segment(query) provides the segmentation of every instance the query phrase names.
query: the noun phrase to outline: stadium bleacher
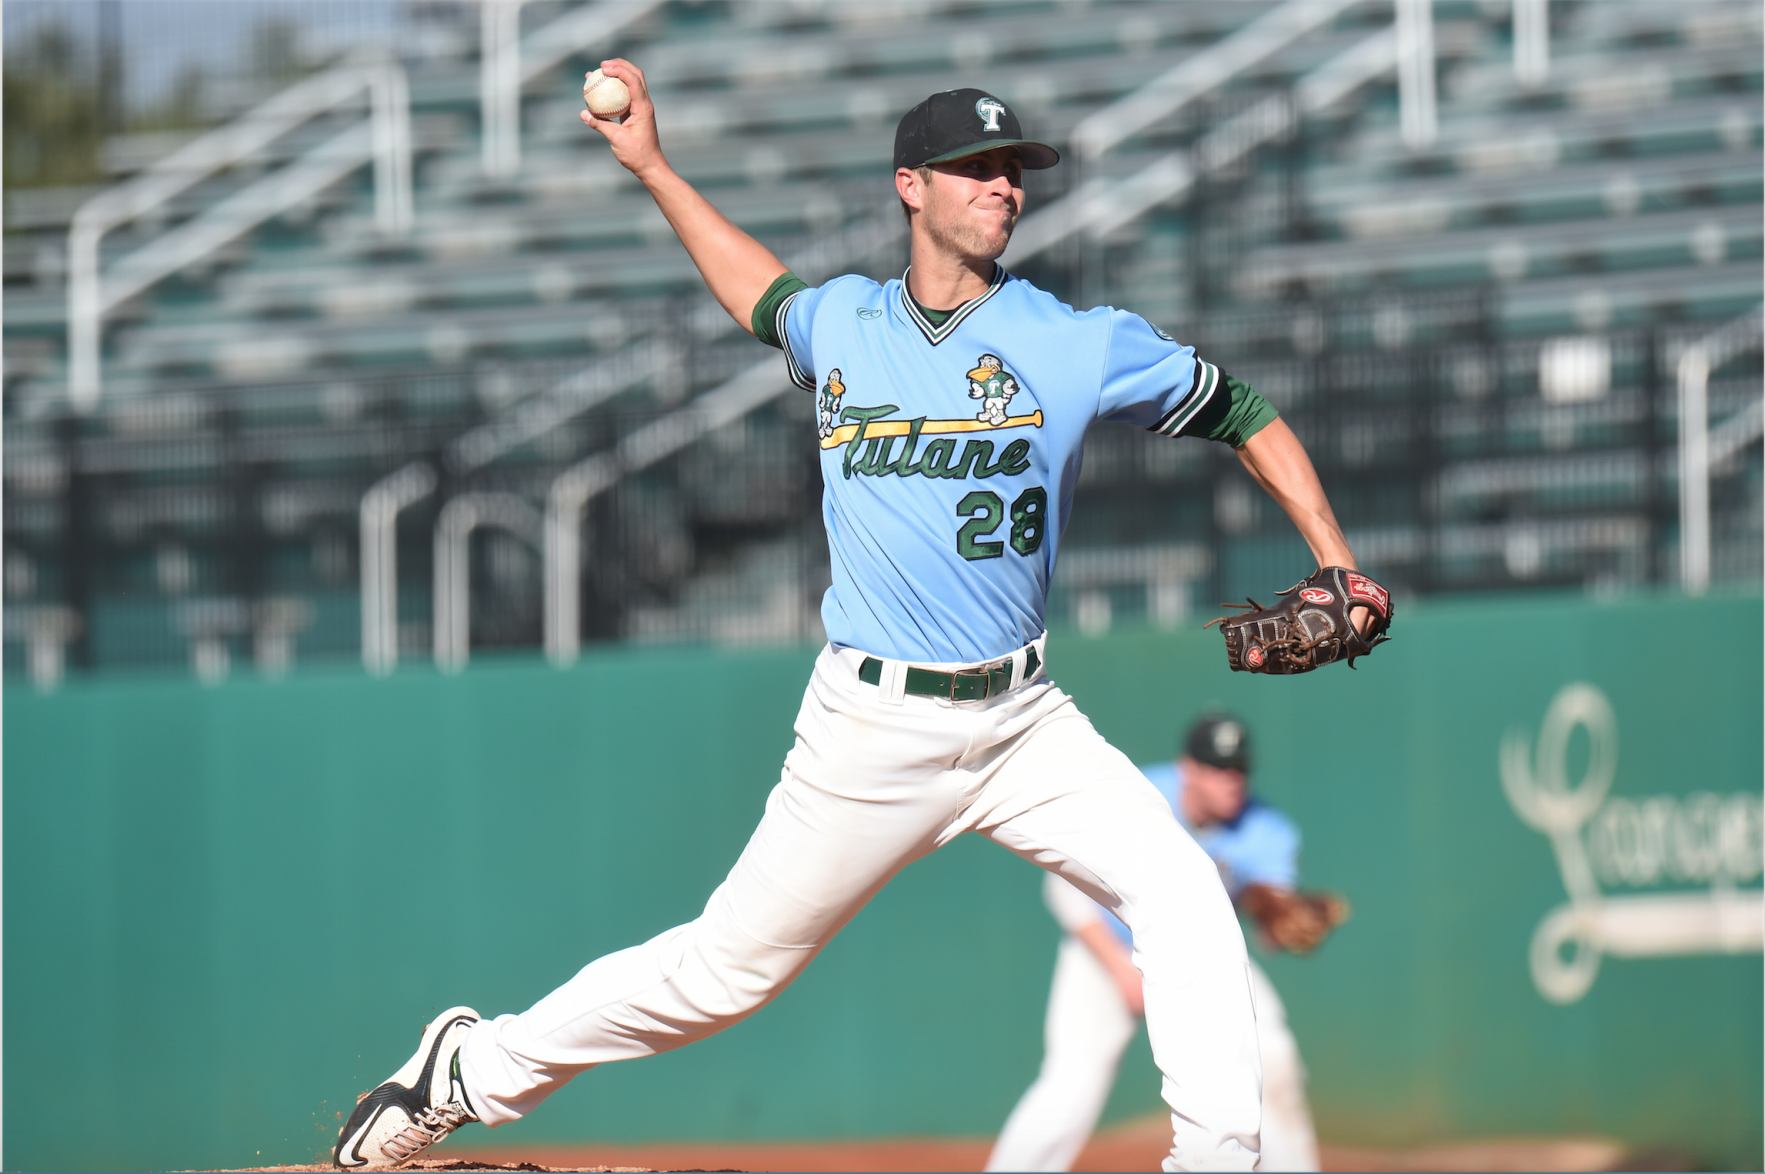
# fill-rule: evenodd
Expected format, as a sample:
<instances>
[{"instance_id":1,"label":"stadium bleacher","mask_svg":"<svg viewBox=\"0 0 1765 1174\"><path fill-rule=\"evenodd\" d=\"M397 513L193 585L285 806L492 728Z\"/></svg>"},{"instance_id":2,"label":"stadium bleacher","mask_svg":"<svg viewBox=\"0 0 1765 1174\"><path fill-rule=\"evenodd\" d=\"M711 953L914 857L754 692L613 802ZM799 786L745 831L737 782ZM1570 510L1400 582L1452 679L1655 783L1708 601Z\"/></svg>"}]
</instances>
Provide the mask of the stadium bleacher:
<instances>
[{"instance_id":1,"label":"stadium bleacher","mask_svg":"<svg viewBox=\"0 0 1765 1174\"><path fill-rule=\"evenodd\" d=\"M1698 333L1754 309L1760 298L1759 14L1737 6L1558 5L1549 82L1527 87L1496 49L1443 73L1438 138L1425 150L1405 147L1390 113L1368 112L1356 129L1326 144L1302 194L1305 239L1254 246L1239 263L1232 290L1244 300L1316 307L1316 322L1345 317L1330 304L1364 300L1365 335L1344 323L1331 333L1327 361L1358 345L1400 367L1409 353L1410 408L1428 417L1409 430L1408 445L1425 438L1430 474L1415 478L1409 503L1393 494L1381 530L1406 536L1389 571L1449 589L1576 582L1602 589L1671 576L1675 362ZM1312 391L1333 404L1342 454L1372 483L1384 464L1402 480L1406 446L1356 440L1377 431L1352 416L1368 399L1364 379L1336 377ZM1427 333L1406 293L1475 292L1477 311L1458 314L1457 333ZM1598 377L1567 398L1550 357L1578 339L1597 356ZM1730 415L1758 393L1755 360L1719 411ZM1756 557L1728 546L1730 577L1757 577ZM1730 515L1737 528L1756 524L1757 506ZM1453 460L1467 446L1476 459Z\"/></svg>"},{"instance_id":2,"label":"stadium bleacher","mask_svg":"<svg viewBox=\"0 0 1765 1174\"><path fill-rule=\"evenodd\" d=\"M734 219L812 279L848 269L891 277L906 257L887 167L896 115L933 88L982 84L1017 105L1036 134L1063 145L1083 121L1214 49L1280 5L1125 2L712 3L667 3L524 86L520 168L488 175L481 159L479 62L469 39L433 56L407 56L414 184L411 231L391 237L379 228L366 166L147 289L106 315L102 401L88 414L68 407L66 232L88 189L9 193L5 258L5 529L9 672L42 665L52 643L84 670L184 664L215 680L233 665L361 656L361 503L372 485L415 461L437 470L437 489L397 515L397 648L406 659L429 657L433 537L444 502L470 492L512 493L542 509L558 474L638 433L770 356L709 302L689 260L642 191L576 120L580 71L616 52L646 67L672 162ZM1554 3L1549 81L1529 87L1515 79L1506 5L1442 0L1434 14L1440 85L1438 135L1429 147L1404 145L1391 72L1127 224L1046 249L1019 270L1076 303L1136 307L1270 395L1310 446L1364 560L1406 593L1557 586L1612 590L1673 577L1673 365L1686 344L1760 303L1760 30L1756 4ZM584 639L748 641L815 638L826 567L804 397L779 396L614 483L588 506L580 606ZM1095 432L1050 618L1096 632L1123 618L1165 623L1305 568L1294 539L1225 454L1109 428ZM1390 5L1359 2L1101 154L1034 178L1032 209L1078 186L1129 177L1385 30ZM107 267L289 164L361 118L366 104L315 117L103 238ZM473 557L472 644L526 650L541 646L541 555L518 536L484 530ZM1755 445L1716 480L1718 579L1758 576L1759 462ZM1725 367L1711 383L1711 421L1731 418L1759 396L1756 356ZM190 138L117 135L103 156L123 181ZM529 39L577 9L553 1L526 6ZM245 90L231 115L270 95Z\"/></svg>"}]
</instances>

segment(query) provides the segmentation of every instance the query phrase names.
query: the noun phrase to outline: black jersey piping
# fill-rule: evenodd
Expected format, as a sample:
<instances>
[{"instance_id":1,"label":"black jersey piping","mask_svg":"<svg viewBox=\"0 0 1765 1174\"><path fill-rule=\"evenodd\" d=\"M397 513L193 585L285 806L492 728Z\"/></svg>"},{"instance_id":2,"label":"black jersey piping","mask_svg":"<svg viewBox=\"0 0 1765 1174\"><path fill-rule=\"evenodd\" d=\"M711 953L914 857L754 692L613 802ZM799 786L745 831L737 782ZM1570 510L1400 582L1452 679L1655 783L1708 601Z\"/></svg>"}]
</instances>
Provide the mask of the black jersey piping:
<instances>
[{"instance_id":1,"label":"black jersey piping","mask_svg":"<svg viewBox=\"0 0 1765 1174\"><path fill-rule=\"evenodd\" d=\"M935 346L947 339L964 320L998 291L1010 276L1003 268L995 263L995 273L993 281L986 292L956 308L942 324L934 326L924 315L908 291L908 276L911 266L905 271L901 280L900 298L903 309L909 318L920 330L930 344Z\"/></svg>"},{"instance_id":2,"label":"black jersey piping","mask_svg":"<svg viewBox=\"0 0 1765 1174\"><path fill-rule=\"evenodd\" d=\"M787 362L787 374L792 384L802 390L813 393L816 389L813 373L804 371L795 358L786 329L786 320L789 307L804 290L797 290L782 301L775 312L774 326Z\"/></svg>"},{"instance_id":3,"label":"black jersey piping","mask_svg":"<svg viewBox=\"0 0 1765 1174\"><path fill-rule=\"evenodd\" d=\"M1216 365L1197 359L1196 374L1191 392L1173 409L1147 430L1173 437L1181 435L1184 429L1211 399L1217 390L1221 380L1220 370Z\"/></svg>"}]
</instances>

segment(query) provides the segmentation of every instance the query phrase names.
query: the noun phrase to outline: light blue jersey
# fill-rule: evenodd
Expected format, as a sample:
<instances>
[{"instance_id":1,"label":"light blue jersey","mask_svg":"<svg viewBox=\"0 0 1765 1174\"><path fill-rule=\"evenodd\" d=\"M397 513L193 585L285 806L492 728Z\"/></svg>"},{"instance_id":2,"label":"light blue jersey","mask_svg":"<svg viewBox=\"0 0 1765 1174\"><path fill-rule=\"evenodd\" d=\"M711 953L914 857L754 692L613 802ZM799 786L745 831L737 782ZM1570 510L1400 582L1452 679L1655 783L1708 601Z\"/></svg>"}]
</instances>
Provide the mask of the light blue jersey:
<instances>
[{"instance_id":1,"label":"light blue jersey","mask_svg":"<svg viewBox=\"0 0 1765 1174\"><path fill-rule=\"evenodd\" d=\"M999 268L990 289L934 326L906 294L905 281L846 276L794 294L777 311L792 381L815 394L832 580L821 609L829 642L891 659L934 664L973 663L1000 658L1037 638L1045 629L1045 603L1059 541L1070 512L1086 431L1098 420L1128 421L1176 437L1219 390L1220 372L1137 315L1105 307L1081 313Z\"/></svg>"},{"instance_id":2,"label":"light blue jersey","mask_svg":"<svg viewBox=\"0 0 1765 1174\"><path fill-rule=\"evenodd\" d=\"M1175 763L1166 761L1139 767L1170 805L1179 820L1218 867L1229 894L1235 898L1244 887L1258 883L1286 889L1297 888L1301 838L1297 826L1283 813L1251 796L1235 820L1196 830L1188 826L1181 809L1182 776ZM1097 906L1103 921L1125 943L1131 944L1131 931L1104 907Z\"/></svg>"}]
</instances>

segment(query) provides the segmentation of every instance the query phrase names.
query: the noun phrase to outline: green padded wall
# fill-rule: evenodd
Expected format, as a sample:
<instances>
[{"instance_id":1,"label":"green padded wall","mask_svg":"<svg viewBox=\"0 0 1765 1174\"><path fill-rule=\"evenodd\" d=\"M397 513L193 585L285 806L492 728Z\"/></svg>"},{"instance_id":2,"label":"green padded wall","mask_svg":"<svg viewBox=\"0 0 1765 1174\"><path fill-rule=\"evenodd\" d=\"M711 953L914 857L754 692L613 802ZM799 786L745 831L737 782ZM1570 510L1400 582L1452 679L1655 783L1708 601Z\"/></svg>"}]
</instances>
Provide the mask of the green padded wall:
<instances>
[{"instance_id":1,"label":"green padded wall","mask_svg":"<svg viewBox=\"0 0 1765 1174\"><path fill-rule=\"evenodd\" d=\"M308 1160L331 1144L339 1113L406 1056L429 1012L462 1001L490 1014L522 1009L590 960L691 918L738 853L776 776L813 651L620 650L561 673L532 660L481 661L457 678L409 667L385 681L340 668L207 688L179 679L77 682L48 697L5 691L4 1160L6 1169L196 1168ZM1516 738L1542 778L1547 765L1533 750L1552 700L1575 681L1595 686L1615 717L1611 796L1578 834L1594 851L1601 900L1678 894L1695 920L1721 890L1757 903L1761 762L1760 603L1748 599L1427 603L1399 616L1398 639L1360 667L1283 680L1230 675L1213 632L1053 638L1051 669L1110 738L1142 762L1168 754L1182 723L1212 701L1239 708L1259 739L1258 787L1302 823L1306 880L1347 892L1356 916L1315 958L1268 960L1311 1068L1313 1101L1327 1137L1398 1143L1465 1134L1591 1131L1686 1150L1723 1168L1761 1166L1761 960L1756 943L1730 955L1607 957L1574 1002L1547 1001L1527 961L1535 928L1567 899L1549 838L1523 823L1502 788L1501 741ZM901 875L776 1003L721 1036L676 1053L586 1073L532 1117L493 1135L511 1141L992 1133L1034 1071L1056 932L1040 906L1035 871L989 843L967 836ZM1155 1107L1157 1085L1141 1047L1125 1066L1112 1115ZM1676 830L1691 841L1650 879L1635 828ZM1563 755L1570 785L1613 748L1576 728ZM1724 633L1721 648L1686 633Z\"/></svg>"}]
</instances>

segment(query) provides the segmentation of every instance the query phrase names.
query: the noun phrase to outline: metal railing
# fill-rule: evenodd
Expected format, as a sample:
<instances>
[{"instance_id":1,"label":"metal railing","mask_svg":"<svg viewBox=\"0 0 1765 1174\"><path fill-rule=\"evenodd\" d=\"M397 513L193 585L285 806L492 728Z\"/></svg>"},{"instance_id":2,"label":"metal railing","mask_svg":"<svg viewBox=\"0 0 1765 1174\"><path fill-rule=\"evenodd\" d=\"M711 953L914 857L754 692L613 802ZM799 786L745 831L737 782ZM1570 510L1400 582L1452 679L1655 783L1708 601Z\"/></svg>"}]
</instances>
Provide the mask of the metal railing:
<instances>
[{"instance_id":1,"label":"metal railing","mask_svg":"<svg viewBox=\"0 0 1765 1174\"><path fill-rule=\"evenodd\" d=\"M1419 151L1433 145L1438 133L1433 7L1433 0L1396 0L1395 18L1401 138L1406 147Z\"/></svg>"},{"instance_id":2,"label":"metal railing","mask_svg":"<svg viewBox=\"0 0 1765 1174\"><path fill-rule=\"evenodd\" d=\"M1765 412L1757 402L1714 433L1709 429L1707 392L1710 373L1730 360L1760 347L1765 310L1763 306L1691 344L1681 356L1676 370L1679 423L1678 453L1681 587L1689 594L1700 595L1708 590L1711 574L1711 522L1710 469L1759 437Z\"/></svg>"},{"instance_id":3,"label":"metal railing","mask_svg":"<svg viewBox=\"0 0 1765 1174\"><path fill-rule=\"evenodd\" d=\"M598 453L569 468L553 481L547 496L544 528L545 652L554 665L565 668L577 659L580 643L581 526L586 503L624 478L651 466L719 428L724 427L791 390L780 357L768 357L667 416L627 436L611 451Z\"/></svg>"},{"instance_id":4,"label":"metal railing","mask_svg":"<svg viewBox=\"0 0 1765 1174\"><path fill-rule=\"evenodd\" d=\"M501 527L538 548L542 540L540 514L522 498L510 493L480 493L455 495L441 510L434 536L433 650L437 666L445 673L458 673L469 660L470 588L470 541L473 531L482 526Z\"/></svg>"},{"instance_id":5,"label":"metal railing","mask_svg":"<svg viewBox=\"0 0 1765 1174\"><path fill-rule=\"evenodd\" d=\"M392 671L398 660L396 521L399 512L433 493L438 480L435 471L425 463L414 461L379 481L364 495L359 510L361 582L361 634L363 663L371 675L384 676Z\"/></svg>"},{"instance_id":6,"label":"metal railing","mask_svg":"<svg viewBox=\"0 0 1765 1174\"><path fill-rule=\"evenodd\" d=\"M83 414L94 411L102 395L102 322L105 314L147 287L211 253L267 219L310 198L368 160L373 161L376 227L391 236L407 232L412 220L408 84L402 66L387 58L369 58L334 68L289 87L236 120L187 144L126 182L99 194L76 211L68 234L68 393L73 409ZM107 273L101 272L100 243L110 230L150 213L222 169L247 159L306 121L356 99L364 90L370 95L370 121L334 136L275 173L247 186L116 262Z\"/></svg>"},{"instance_id":7,"label":"metal railing","mask_svg":"<svg viewBox=\"0 0 1765 1174\"><path fill-rule=\"evenodd\" d=\"M1549 78L1550 53L1548 0L1513 0L1512 17L1513 62L1516 79L1521 85L1530 88L1541 87Z\"/></svg>"},{"instance_id":8,"label":"metal railing","mask_svg":"<svg viewBox=\"0 0 1765 1174\"><path fill-rule=\"evenodd\" d=\"M482 168L488 176L506 176L514 174L520 166L520 16L526 0L482 0L480 8L480 95Z\"/></svg>"},{"instance_id":9,"label":"metal railing","mask_svg":"<svg viewBox=\"0 0 1765 1174\"><path fill-rule=\"evenodd\" d=\"M651 336L640 340L615 353L558 379L551 387L459 436L444 449L443 460L450 472L463 475L482 467L522 444L530 442L587 411L658 375L679 360L674 348L661 338Z\"/></svg>"},{"instance_id":10,"label":"metal railing","mask_svg":"<svg viewBox=\"0 0 1765 1174\"><path fill-rule=\"evenodd\" d=\"M1299 79L1290 95L1269 95L1199 138L1192 149L1171 151L1124 179L1091 179L1042 210L1028 215L1017 228L1002 263L1016 265L1081 232L1095 239L1142 216L1155 207L1184 199L1200 173L1223 171L1260 146L1288 134L1301 119L1317 115L1397 66L1397 37L1389 27L1368 36ZM1257 51L1245 67L1267 57L1273 34L1263 29L1254 38ZM1183 92L1185 101L1201 96L1199 77ZM1321 20L1323 10L1306 7L1303 18ZM1214 71L1207 75L1217 85L1229 79ZM1255 25L1234 36L1249 35Z\"/></svg>"},{"instance_id":11,"label":"metal railing","mask_svg":"<svg viewBox=\"0 0 1765 1174\"><path fill-rule=\"evenodd\" d=\"M647 467L701 436L769 402L789 386L781 382L756 399L750 379L763 380L771 365L763 362L622 441L614 450L589 457L558 477L548 493L543 545L545 553L545 647L553 662L562 666L574 662L580 645L581 518L588 502L627 475ZM557 381L549 390L458 436L443 449L442 462L454 476L470 473L667 369L677 358L662 340L648 336ZM397 665L396 517L399 511L433 492L438 474L427 464L419 461L396 470L370 488L361 503L362 661L371 673L384 676ZM898 216L888 215L856 222L816 240L785 259L791 270L811 280L895 246L905 231ZM736 328L734 322L707 293L683 316L702 340L714 339ZM470 652L460 651L462 665Z\"/></svg>"},{"instance_id":12,"label":"metal railing","mask_svg":"<svg viewBox=\"0 0 1765 1174\"><path fill-rule=\"evenodd\" d=\"M566 58L612 37L661 7L662 0L603 0L574 9L523 38L519 37L520 11L526 0L484 0L481 11L480 92L482 136L482 166L487 175L503 177L519 171L521 156L520 96L523 84L551 69Z\"/></svg>"},{"instance_id":13,"label":"metal railing","mask_svg":"<svg viewBox=\"0 0 1765 1174\"><path fill-rule=\"evenodd\" d=\"M625 477L650 466L718 428L726 426L775 399L793 386L783 379L778 358L757 363L668 416L624 438L614 450L586 458L556 478L548 492L545 519L545 648L548 659L561 668L577 660L580 644L581 525L587 503ZM813 275L865 257L891 245L906 232L897 217L887 216L876 222L862 222L812 244L790 259L793 272ZM720 329L727 329L730 321L725 317Z\"/></svg>"},{"instance_id":14,"label":"metal railing","mask_svg":"<svg viewBox=\"0 0 1765 1174\"><path fill-rule=\"evenodd\" d=\"M1170 117L1190 103L1218 89L1357 4L1362 0L1289 0L1213 45L1196 53L1132 93L1085 117L1075 126L1068 142L1080 160L1096 159L1143 129Z\"/></svg>"}]
</instances>

